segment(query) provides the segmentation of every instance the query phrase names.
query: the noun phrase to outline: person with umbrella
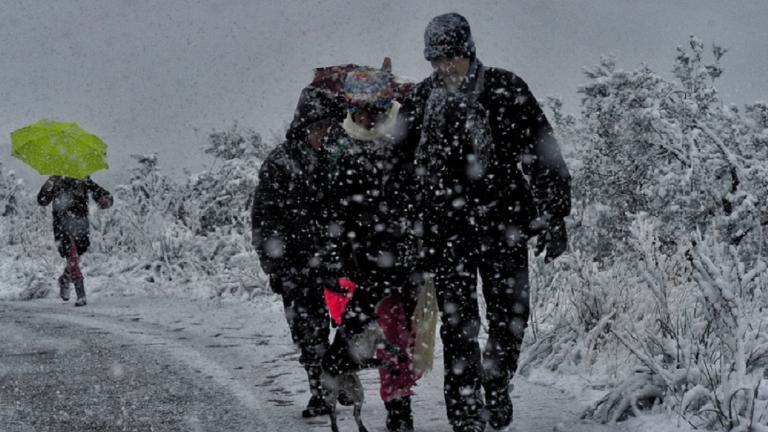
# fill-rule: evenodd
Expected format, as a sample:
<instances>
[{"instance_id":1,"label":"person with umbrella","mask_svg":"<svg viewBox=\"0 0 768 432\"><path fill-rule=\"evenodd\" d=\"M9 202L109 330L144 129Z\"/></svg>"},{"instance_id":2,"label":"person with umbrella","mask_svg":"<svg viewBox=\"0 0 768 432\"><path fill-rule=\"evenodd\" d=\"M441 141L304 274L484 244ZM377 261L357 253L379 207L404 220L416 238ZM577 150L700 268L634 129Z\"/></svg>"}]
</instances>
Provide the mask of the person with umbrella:
<instances>
[{"instance_id":1,"label":"person with umbrella","mask_svg":"<svg viewBox=\"0 0 768 432\"><path fill-rule=\"evenodd\" d=\"M85 131L76 124L42 120L12 133L12 155L28 164L42 174L51 176L43 185L37 197L38 203L44 207L52 203L53 230L59 254L67 261L62 275L58 279L60 297L67 302L70 296L70 285L74 284L77 297L75 306L87 305L83 276L79 266L79 257L86 252L90 244L89 234L88 205L89 196L95 200L101 209L112 207L113 199L111 194L88 177L94 172L108 167L105 161L106 146L101 139Z\"/></svg>"},{"instance_id":2,"label":"person with umbrella","mask_svg":"<svg viewBox=\"0 0 768 432\"><path fill-rule=\"evenodd\" d=\"M74 285L77 298L74 306L83 306L87 305L83 276L79 266L79 257L86 252L90 244L89 234L88 205L88 199L89 195L96 201L101 209L106 209L112 206L113 198L109 192L97 184L89 177L83 180L64 176L51 176L43 185L37 197L38 204L45 206L52 204L53 230L59 254L66 259L66 264L63 272L58 279L61 300L68 301L70 296L70 284Z\"/></svg>"}]
</instances>

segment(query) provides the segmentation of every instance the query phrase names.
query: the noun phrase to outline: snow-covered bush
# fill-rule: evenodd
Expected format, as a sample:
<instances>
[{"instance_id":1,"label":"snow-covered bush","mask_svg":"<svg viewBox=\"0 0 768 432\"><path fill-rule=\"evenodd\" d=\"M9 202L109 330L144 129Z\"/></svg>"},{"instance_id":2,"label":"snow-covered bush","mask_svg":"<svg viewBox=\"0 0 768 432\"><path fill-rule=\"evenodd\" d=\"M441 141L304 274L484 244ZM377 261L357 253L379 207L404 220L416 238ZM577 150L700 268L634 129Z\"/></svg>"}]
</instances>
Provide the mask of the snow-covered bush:
<instances>
[{"instance_id":1,"label":"snow-covered bush","mask_svg":"<svg viewBox=\"0 0 768 432\"><path fill-rule=\"evenodd\" d=\"M0 163L0 217L8 217L18 212L17 205L18 207L17 196L21 188L22 182L16 178L14 170L6 171L3 168L2 163Z\"/></svg>"},{"instance_id":2,"label":"snow-covered bush","mask_svg":"<svg viewBox=\"0 0 768 432\"><path fill-rule=\"evenodd\" d=\"M159 171L157 155L133 155L138 164L131 170L130 184L117 187L115 205L110 211L95 214L92 221L93 230L100 234L99 251L110 256L118 256L123 265L122 271L140 277L144 282L162 284L208 286L212 295L251 295L264 289L266 280L258 265L258 259L250 244L250 202L258 177L258 172L262 159L256 155L264 154L266 147L252 130L244 136L235 127L227 131L210 133L209 146L204 150L218 158L210 169L190 176L182 182L175 181ZM251 143L246 149L243 143Z\"/></svg>"},{"instance_id":3,"label":"snow-covered bush","mask_svg":"<svg viewBox=\"0 0 768 432\"><path fill-rule=\"evenodd\" d=\"M7 259L0 261L0 271L5 277L0 283L0 299L11 298L20 298L24 299L42 297L47 294L47 285L50 279L46 275L54 265L53 259L55 252L51 246L51 222L48 210L37 205L34 192L29 190L13 171L6 171L0 164L0 245Z\"/></svg>"},{"instance_id":4,"label":"snow-covered bush","mask_svg":"<svg viewBox=\"0 0 768 432\"><path fill-rule=\"evenodd\" d=\"M0 162L0 244L7 245L18 245L22 242L27 233L21 229L29 213L36 204L30 203L26 195L28 192L22 180L18 178L13 170L4 170Z\"/></svg>"},{"instance_id":5,"label":"snow-covered bush","mask_svg":"<svg viewBox=\"0 0 768 432\"><path fill-rule=\"evenodd\" d=\"M686 46L678 48L671 81L644 67L631 71L620 70L610 57L586 71L588 81L582 88L582 109L580 117L564 115L557 101L551 101L556 131L575 145L574 182L574 212L569 221L572 254L552 269L532 267L534 281L555 270L566 298L558 298L558 311L547 311L550 321L537 323L537 340L560 341L547 352L535 341L529 351L543 353L535 365L564 365L563 359L585 359L573 354L587 352L590 365L604 364L609 356L617 357L616 348L635 359L634 366L615 368L615 388L587 414L600 421L615 421L654 407L679 414L696 427L718 427L730 430L762 430L768 422L768 410L760 390L766 366L768 332L764 330L766 238L764 231L768 217L768 106L761 102L739 107L723 103L714 84L723 72L720 63L726 50L713 45L709 65L703 43L692 37Z\"/></svg>"},{"instance_id":6,"label":"snow-covered bush","mask_svg":"<svg viewBox=\"0 0 768 432\"><path fill-rule=\"evenodd\" d=\"M252 202L252 198L258 179L258 172L262 161L257 159L233 159L224 161L214 170L203 171L191 177L187 186L188 202L195 202L194 209L186 205L187 219L195 221L194 226L196 232L203 234L214 232L218 227L231 226L235 228L243 235L250 235L250 210Z\"/></svg>"},{"instance_id":7,"label":"snow-covered bush","mask_svg":"<svg viewBox=\"0 0 768 432\"><path fill-rule=\"evenodd\" d=\"M259 133L250 128L240 129L236 122L229 129L220 131L216 130L212 131L209 135L207 144L204 148L204 152L212 155L216 158L222 160L228 160L254 158L264 160L273 146L264 141Z\"/></svg>"}]
</instances>

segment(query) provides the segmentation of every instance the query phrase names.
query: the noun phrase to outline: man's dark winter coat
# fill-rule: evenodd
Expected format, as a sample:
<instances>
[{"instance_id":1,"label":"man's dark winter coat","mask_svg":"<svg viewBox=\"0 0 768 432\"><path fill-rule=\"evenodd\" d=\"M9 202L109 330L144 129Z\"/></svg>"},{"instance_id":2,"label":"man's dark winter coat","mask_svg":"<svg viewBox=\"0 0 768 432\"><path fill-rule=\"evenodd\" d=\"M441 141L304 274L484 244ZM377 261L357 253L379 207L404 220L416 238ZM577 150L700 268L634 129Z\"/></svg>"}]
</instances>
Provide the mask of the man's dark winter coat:
<instances>
[{"instance_id":1,"label":"man's dark winter coat","mask_svg":"<svg viewBox=\"0 0 768 432\"><path fill-rule=\"evenodd\" d=\"M443 185L453 190L446 195L430 184L429 160L416 162L422 166L422 217L425 240L443 240L456 236L475 236L470 223L495 230L488 235L506 237L509 242L521 240L536 234L537 227L530 225L537 217L546 215L557 224L570 213L570 175L561 155L551 127L525 82L512 72L496 68L484 68L478 60L474 60L471 77L464 92L469 95L477 84L479 72L483 68L482 88L476 96L477 102L486 110L492 142L491 157L484 176L474 180L468 174L467 154L473 150L466 145L447 156L445 170L454 183ZM416 86L409 99L405 101L403 111L407 113L410 122L409 145L415 148L440 141L469 142L469 137L460 136L462 132L458 127L455 136L434 136L438 134L453 135L445 130L429 130L427 125L422 124L430 95L442 86L440 78L434 74ZM466 105L462 99L453 100L445 100L445 112L452 117L445 120L449 129L466 120ZM440 155L427 151L427 157L436 158Z\"/></svg>"},{"instance_id":2,"label":"man's dark winter coat","mask_svg":"<svg viewBox=\"0 0 768 432\"><path fill-rule=\"evenodd\" d=\"M37 197L38 203L42 206L52 205L53 227L54 237L58 245L58 250L61 256L66 258L69 254L70 242L74 239L79 255L85 253L90 245L89 234L89 215L88 202L89 194L96 202L103 203L108 207L112 205L112 197L110 193L89 178L82 180L66 177L53 176L49 178L42 187Z\"/></svg>"}]
</instances>

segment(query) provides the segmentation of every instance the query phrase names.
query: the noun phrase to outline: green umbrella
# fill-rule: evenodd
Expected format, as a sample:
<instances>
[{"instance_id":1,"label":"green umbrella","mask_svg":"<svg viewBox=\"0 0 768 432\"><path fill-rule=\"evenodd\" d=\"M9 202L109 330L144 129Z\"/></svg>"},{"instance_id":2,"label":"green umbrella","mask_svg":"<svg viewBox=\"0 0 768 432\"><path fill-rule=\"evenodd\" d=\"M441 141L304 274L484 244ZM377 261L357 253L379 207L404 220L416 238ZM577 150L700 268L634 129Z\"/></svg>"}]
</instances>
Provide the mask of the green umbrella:
<instances>
[{"instance_id":1,"label":"green umbrella","mask_svg":"<svg viewBox=\"0 0 768 432\"><path fill-rule=\"evenodd\" d=\"M12 151L12 156L26 163L43 175L57 175L83 179L97 171L108 168L106 161L106 144L98 137L82 129L75 123L58 122L49 120L39 120L39 121L11 133Z\"/></svg>"}]
</instances>

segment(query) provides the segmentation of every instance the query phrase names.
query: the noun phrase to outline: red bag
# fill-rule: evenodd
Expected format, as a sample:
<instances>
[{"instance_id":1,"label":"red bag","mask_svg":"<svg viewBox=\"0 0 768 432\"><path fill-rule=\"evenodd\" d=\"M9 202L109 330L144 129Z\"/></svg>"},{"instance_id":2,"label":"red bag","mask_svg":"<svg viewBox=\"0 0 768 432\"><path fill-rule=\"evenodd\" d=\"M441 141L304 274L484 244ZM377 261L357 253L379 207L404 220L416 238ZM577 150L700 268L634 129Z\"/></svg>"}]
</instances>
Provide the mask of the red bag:
<instances>
[{"instance_id":1,"label":"red bag","mask_svg":"<svg viewBox=\"0 0 768 432\"><path fill-rule=\"evenodd\" d=\"M338 287L344 292L339 292L339 290L332 290L327 287L324 291L325 300L331 317L338 326L342 323L342 317L347 305L352 297L357 287L353 281L343 277L338 279Z\"/></svg>"}]
</instances>

